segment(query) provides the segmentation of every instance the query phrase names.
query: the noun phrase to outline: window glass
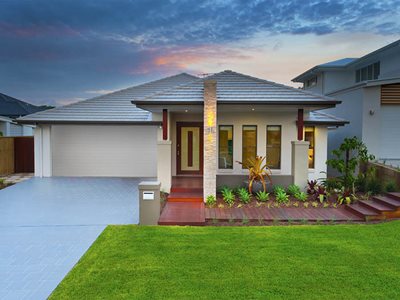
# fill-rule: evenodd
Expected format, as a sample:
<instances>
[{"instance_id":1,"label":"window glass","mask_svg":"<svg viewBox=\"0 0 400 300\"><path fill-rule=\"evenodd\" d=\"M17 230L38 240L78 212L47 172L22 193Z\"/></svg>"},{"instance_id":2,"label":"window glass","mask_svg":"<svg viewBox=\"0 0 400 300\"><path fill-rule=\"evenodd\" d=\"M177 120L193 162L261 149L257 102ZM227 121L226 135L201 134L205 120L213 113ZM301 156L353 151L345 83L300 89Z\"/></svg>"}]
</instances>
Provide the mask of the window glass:
<instances>
[{"instance_id":1,"label":"window glass","mask_svg":"<svg viewBox=\"0 0 400 300\"><path fill-rule=\"evenodd\" d=\"M308 162L309 168L314 168L315 166L315 127L313 126L309 126L311 127L305 127L305 141L308 141L309 143L308 158Z\"/></svg>"},{"instance_id":2,"label":"window glass","mask_svg":"<svg viewBox=\"0 0 400 300\"><path fill-rule=\"evenodd\" d=\"M233 167L233 126L229 125L222 125L220 126L219 127L219 169L232 169Z\"/></svg>"},{"instance_id":3,"label":"window glass","mask_svg":"<svg viewBox=\"0 0 400 300\"><path fill-rule=\"evenodd\" d=\"M268 125L267 128L267 147L266 151L267 159L266 157L267 165L272 169L280 169L281 165L281 126L272 126Z\"/></svg>"},{"instance_id":4,"label":"window glass","mask_svg":"<svg viewBox=\"0 0 400 300\"><path fill-rule=\"evenodd\" d=\"M248 163L249 159L254 158L256 157L257 149L257 126L248 125L244 125L242 131L242 164L243 162L242 168L246 168L246 166Z\"/></svg>"}]
</instances>

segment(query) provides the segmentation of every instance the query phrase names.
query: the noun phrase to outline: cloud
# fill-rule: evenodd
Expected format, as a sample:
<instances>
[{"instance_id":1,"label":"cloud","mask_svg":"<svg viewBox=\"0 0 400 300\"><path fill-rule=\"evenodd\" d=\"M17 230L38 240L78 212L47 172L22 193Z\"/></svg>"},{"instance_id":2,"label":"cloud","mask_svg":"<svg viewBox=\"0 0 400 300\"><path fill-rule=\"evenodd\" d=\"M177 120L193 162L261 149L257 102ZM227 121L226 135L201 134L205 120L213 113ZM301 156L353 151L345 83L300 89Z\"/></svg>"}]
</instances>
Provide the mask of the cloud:
<instances>
[{"instance_id":1,"label":"cloud","mask_svg":"<svg viewBox=\"0 0 400 300\"><path fill-rule=\"evenodd\" d=\"M184 0L122 0L118 1L104 0L45 0L25 1L1 0L0 5L0 91L40 102L56 103L60 99L68 99L88 97L87 91L112 90L184 70L208 72L205 68L223 67L229 64L240 65L251 60L266 48L273 47L278 54L284 46L277 36L302 37L313 35L322 37L344 32L349 36L360 33L389 37L398 34L400 9L399 0L340 0L336 1L318 0L230 0ZM255 37L259 40L257 45L246 44Z\"/></svg>"}]
</instances>

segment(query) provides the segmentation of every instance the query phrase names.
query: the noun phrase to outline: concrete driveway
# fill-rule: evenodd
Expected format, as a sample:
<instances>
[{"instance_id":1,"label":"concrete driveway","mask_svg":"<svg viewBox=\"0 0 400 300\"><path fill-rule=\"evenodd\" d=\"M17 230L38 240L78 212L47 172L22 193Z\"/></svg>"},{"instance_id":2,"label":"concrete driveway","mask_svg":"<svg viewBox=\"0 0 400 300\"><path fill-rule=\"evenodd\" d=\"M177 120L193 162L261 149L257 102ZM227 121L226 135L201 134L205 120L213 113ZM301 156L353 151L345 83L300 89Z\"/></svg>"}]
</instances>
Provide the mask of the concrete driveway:
<instances>
[{"instance_id":1,"label":"concrete driveway","mask_svg":"<svg viewBox=\"0 0 400 300\"><path fill-rule=\"evenodd\" d=\"M0 191L0 299L46 299L58 284L86 251L108 224L138 224L138 195L137 186L141 179L137 178L74 178L54 177L52 178L33 178Z\"/></svg>"}]
</instances>

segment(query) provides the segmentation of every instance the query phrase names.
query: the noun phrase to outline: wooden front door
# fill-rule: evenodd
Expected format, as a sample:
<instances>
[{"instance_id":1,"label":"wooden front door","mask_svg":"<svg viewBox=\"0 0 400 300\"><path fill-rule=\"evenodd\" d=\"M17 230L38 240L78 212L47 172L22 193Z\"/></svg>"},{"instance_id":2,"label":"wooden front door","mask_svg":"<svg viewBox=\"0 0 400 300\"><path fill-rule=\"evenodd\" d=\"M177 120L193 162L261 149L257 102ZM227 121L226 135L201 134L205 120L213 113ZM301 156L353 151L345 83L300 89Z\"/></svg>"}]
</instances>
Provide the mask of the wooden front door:
<instances>
[{"instance_id":1,"label":"wooden front door","mask_svg":"<svg viewBox=\"0 0 400 300\"><path fill-rule=\"evenodd\" d=\"M184 174L203 175L203 123L197 122L177 122L177 174Z\"/></svg>"}]
</instances>

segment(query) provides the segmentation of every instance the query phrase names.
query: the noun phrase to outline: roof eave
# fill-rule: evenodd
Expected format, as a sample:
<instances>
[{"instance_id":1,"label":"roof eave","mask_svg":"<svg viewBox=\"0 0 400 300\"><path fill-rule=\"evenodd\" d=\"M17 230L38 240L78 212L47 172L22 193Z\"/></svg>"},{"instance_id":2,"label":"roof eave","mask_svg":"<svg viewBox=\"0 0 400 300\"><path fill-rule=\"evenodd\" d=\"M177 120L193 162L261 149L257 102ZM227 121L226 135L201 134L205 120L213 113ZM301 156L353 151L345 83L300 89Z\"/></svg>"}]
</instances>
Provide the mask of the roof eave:
<instances>
[{"instance_id":1,"label":"roof eave","mask_svg":"<svg viewBox=\"0 0 400 300\"><path fill-rule=\"evenodd\" d=\"M316 121L308 120L310 121L304 120L304 124L307 125L314 125L319 126L317 125L328 126L346 126L344 125L351 123L348 121Z\"/></svg>"},{"instance_id":2,"label":"roof eave","mask_svg":"<svg viewBox=\"0 0 400 300\"><path fill-rule=\"evenodd\" d=\"M324 106L330 107L335 106L342 103L342 101L336 100L309 101L224 101L218 100L217 104L220 105L280 105L291 105L310 106L314 106L316 105L326 107ZM155 105L153 106L174 105L202 105L205 103L202 101L132 101L130 102L140 108L142 106L149 106Z\"/></svg>"},{"instance_id":3,"label":"roof eave","mask_svg":"<svg viewBox=\"0 0 400 300\"><path fill-rule=\"evenodd\" d=\"M25 119L17 119L16 122L20 124L24 124L37 125L41 124L56 125L80 125L78 124L85 125L122 125L139 125L154 126L158 126L163 123L160 121L120 121L116 120L112 121L92 120L39 120L31 119L33 120Z\"/></svg>"}]
</instances>

